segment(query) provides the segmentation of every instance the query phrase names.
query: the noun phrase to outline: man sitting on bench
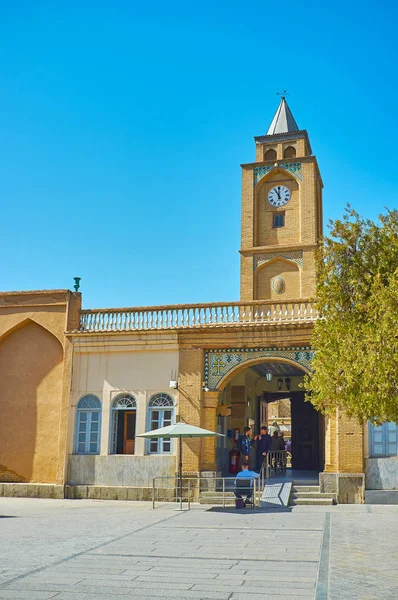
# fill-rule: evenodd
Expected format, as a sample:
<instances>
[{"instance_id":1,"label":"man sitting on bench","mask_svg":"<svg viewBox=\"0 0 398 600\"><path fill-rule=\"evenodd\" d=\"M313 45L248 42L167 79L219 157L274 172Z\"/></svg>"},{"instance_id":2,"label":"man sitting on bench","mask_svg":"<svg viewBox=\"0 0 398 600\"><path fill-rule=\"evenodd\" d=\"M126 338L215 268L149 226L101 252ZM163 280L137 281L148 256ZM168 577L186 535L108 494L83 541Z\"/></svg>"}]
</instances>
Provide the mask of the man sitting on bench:
<instances>
[{"instance_id":1,"label":"man sitting on bench","mask_svg":"<svg viewBox=\"0 0 398 600\"><path fill-rule=\"evenodd\" d=\"M253 471L249 470L249 463L245 461L241 464L242 471L237 474L235 481L236 491L234 492L237 499L242 499L242 495L246 496L246 500L243 505L252 504L253 486L253 479L258 478L259 474Z\"/></svg>"}]
</instances>

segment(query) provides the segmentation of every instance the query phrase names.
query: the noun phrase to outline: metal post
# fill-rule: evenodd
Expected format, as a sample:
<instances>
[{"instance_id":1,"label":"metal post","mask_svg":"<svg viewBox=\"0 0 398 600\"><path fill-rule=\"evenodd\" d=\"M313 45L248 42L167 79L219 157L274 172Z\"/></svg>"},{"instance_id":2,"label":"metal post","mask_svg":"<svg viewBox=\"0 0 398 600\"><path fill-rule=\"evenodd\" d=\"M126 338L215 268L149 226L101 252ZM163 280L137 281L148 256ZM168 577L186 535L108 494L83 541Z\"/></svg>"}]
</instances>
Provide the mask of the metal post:
<instances>
[{"instance_id":1,"label":"metal post","mask_svg":"<svg viewBox=\"0 0 398 600\"><path fill-rule=\"evenodd\" d=\"M155 476L153 479L152 486L152 508L155 509L155 478L156 480Z\"/></svg>"},{"instance_id":2,"label":"metal post","mask_svg":"<svg viewBox=\"0 0 398 600\"><path fill-rule=\"evenodd\" d=\"M188 479L188 510L190 510L190 479Z\"/></svg>"},{"instance_id":3,"label":"metal post","mask_svg":"<svg viewBox=\"0 0 398 600\"><path fill-rule=\"evenodd\" d=\"M180 509L181 511L183 507L182 490L182 437L180 434L179 439L179 461L180 461L179 465L180 491Z\"/></svg>"},{"instance_id":4,"label":"metal post","mask_svg":"<svg viewBox=\"0 0 398 600\"><path fill-rule=\"evenodd\" d=\"M225 478L222 478L223 486L222 485L223 489L223 508L225 508Z\"/></svg>"}]
</instances>

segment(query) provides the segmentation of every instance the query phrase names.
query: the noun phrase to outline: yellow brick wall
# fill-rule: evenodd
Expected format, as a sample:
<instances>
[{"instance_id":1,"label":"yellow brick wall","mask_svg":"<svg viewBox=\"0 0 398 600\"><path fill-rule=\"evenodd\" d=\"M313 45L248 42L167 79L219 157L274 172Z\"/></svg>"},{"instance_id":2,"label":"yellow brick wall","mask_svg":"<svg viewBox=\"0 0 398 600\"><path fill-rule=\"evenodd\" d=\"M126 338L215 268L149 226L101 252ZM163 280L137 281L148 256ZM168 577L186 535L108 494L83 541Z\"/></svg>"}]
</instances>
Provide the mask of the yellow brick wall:
<instances>
[{"instance_id":1,"label":"yellow brick wall","mask_svg":"<svg viewBox=\"0 0 398 600\"><path fill-rule=\"evenodd\" d=\"M256 145L256 155L257 163L242 165L241 279L241 301L248 301L256 299L280 300L301 298L306 299L311 298L315 292L315 269L314 252L319 238L322 233L322 184L319 174L316 158L308 155L305 138L282 141ZM300 249L303 253L303 263L294 279L289 273L285 296L273 295L269 290L269 278L266 270L253 270L253 258L255 254L286 252ZM296 157L288 160L302 162L302 181L297 179L283 169L274 171L263 177L257 185L253 186L254 169L259 163L268 164L273 161L263 162L264 151L270 147L278 150L278 160L282 159L284 149L293 143L298 151ZM276 209L270 205L267 198L270 189L276 184L287 185L292 192L290 201L284 206ZM273 213L285 212L285 228L273 228ZM273 276L283 275L282 271L278 274L272 267ZM283 264L279 262L280 268L286 270Z\"/></svg>"},{"instance_id":2,"label":"yellow brick wall","mask_svg":"<svg viewBox=\"0 0 398 600\"><path fill-rule=\"evenodd\" d=\"M300 227L300 197L299 186L296 180L284 171L279 171L268 178L264 178L264 184L260 181L257 186L255 203L256 207L254 218L255 246L259 247L270 246L281 246L298 244L301 242ZM269 191L276 185L283 185L287 187L291 190L291 199L284 207L276 208L271 205L268 200ZM273 228L273 215L279 213L285 213L285 226L281 228Z\"/></svg>"},{"instance_id":3,"label":"yellow brick wall","mask_svg":"<svg viewBox=\"0 0 398 600\"><path fill-rule=\"evenodd\" d=\"M301 297L301 275L299 266L294 263L286 261L277 260L266 264L256 270L255 277L256 290L255 293L255 299L273 300L276 302L280 302L291 299L297 299ZM276 293L273 288L272 283L276 276L281 276L286 284L283 293Z\"/></svg>"},{"instance_id":4,"label":"yellow brick wall","mask_svg":"<svg viewBox=\"0 0 398 600\"><path fill-rule=\"evenodd\" d=\"M363 426L355 420L348 418L343 411L336 411L335 414L326 419L325 458L325 472L350 473L362 473L364 470L364 443Z\"/></svg>"},{"instance_id":5,"label":"yellow brick wall","mask_svg":"<svg viewBox=\"0 0 398 600\"><path fill-rule=\"evenodd\" d=\"M180 350L179 357L179 377L178 381L179 399L179 405L178 409L180 417L187 423L200 427L202 426L202 409L201 411L204 354L202 349L198 349L185 348ZM194 472L200 470L201 462L201 439L192 439L183 442L183 470L187 472Z\"/></svg>"},{"instance_id":6,"label":"yellow brick wall","mask_svg":"<svg viewBox=\"0 0 398 600\"><path fill-rule=\"evenodd\" d=\"M364 468L363 426L353 419L349 419L342 411L338 411L337 428L336 436L337 442L337 465L339 473L363 473Z\"/></svg>"}]
</instances>

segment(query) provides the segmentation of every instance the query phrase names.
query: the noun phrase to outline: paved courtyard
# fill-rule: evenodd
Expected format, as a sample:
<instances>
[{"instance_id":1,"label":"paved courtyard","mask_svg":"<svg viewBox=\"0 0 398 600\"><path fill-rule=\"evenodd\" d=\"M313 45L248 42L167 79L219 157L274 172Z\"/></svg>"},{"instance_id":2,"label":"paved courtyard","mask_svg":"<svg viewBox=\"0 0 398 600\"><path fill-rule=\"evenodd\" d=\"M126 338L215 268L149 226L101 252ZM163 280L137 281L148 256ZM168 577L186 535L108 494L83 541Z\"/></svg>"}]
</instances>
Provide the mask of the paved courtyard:
<instances>
[{"instance_id":1,"label":"paved courtyard","mask_svg":"<svg viewBox=\"0 0 398 600\"><path fill-rule=\"evenodd\" d=\"M70 501L0 498L0 598L37 600L55 598L59 600L154 598L241 600L274 599L323 600L396 599L398 595L398 506L378 506L296 507L288 511L251 512L195 507L189 512L176 512L170 504L153 510L149 503L93 501Z\"/></svg>"}]
</instances>

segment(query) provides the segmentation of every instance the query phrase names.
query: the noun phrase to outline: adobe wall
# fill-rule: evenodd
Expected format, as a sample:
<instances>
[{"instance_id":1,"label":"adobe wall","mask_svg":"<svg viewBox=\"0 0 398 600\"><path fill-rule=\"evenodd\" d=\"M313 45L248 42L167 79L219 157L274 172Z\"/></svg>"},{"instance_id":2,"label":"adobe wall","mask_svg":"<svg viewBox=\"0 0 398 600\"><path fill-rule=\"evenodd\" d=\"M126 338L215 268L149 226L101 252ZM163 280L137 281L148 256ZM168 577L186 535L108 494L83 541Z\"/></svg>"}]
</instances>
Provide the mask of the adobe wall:
<instances>
[{"instance_id":1,"label":"adobe wall","mask_svg":"<svg viewBox=\"0 0 398 600\"><path fill-rule=\"evenodd\" d=\"M48 291L0 293L0 481L63 484L65 475L65 460L69 381L71 365L71 348L63 333L69 328L77 326L82 295L66 290L52 290Z\"/></svg>"}]
</instances>

